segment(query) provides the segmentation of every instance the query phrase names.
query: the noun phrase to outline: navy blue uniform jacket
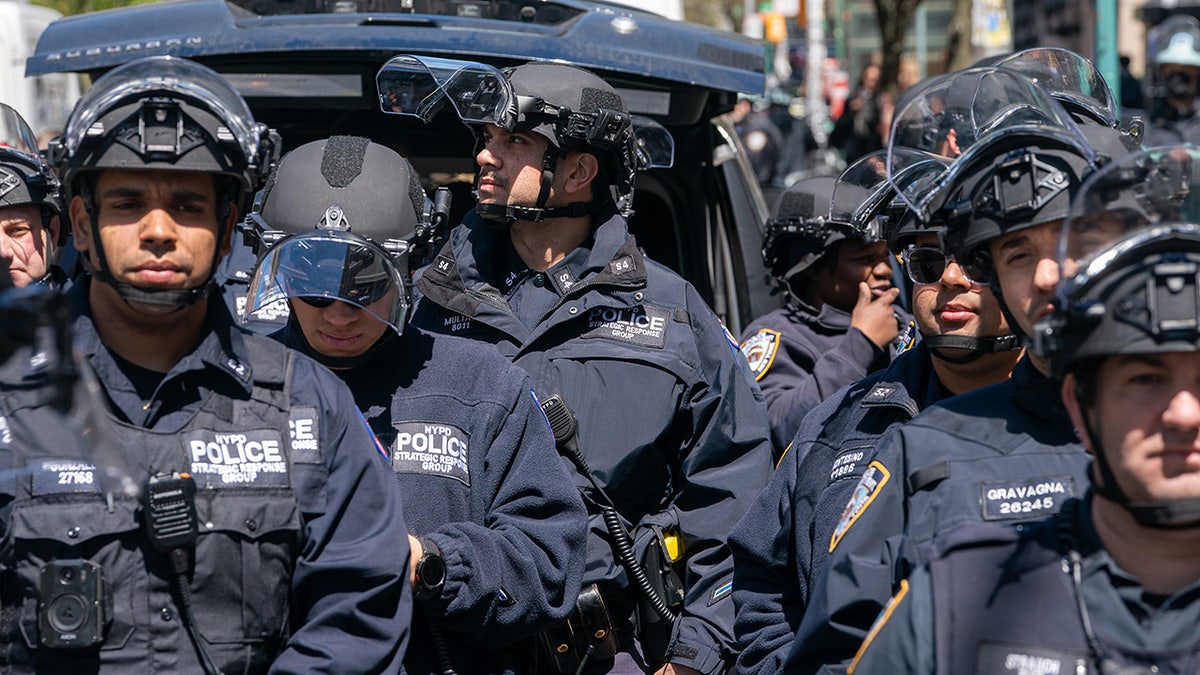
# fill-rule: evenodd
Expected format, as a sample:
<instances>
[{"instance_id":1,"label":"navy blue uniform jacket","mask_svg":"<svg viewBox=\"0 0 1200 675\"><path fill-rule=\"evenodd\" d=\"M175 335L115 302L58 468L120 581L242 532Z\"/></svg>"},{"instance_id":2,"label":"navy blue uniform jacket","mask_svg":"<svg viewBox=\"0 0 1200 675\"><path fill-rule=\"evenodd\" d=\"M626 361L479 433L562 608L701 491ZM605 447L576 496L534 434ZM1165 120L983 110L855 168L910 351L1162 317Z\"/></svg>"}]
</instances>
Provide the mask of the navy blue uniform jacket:
<instances>
[{"instance_id":1,"label":"navy blue uniform jacket","mask_svg":"<svg viewBox=\"0 0 1200 675\"><path fill-rule=\"evenodd\" d=\"M641 254L623 219L610 207L596 215L592 238L533 283L552 283L561 293L550 308L527 317L516 314L501 291L507 272L497 268L511 246L507 232L486 224L472 211L417 282L422 295L411 323L433 331L458 334L491 343L530 374L540 397L559 393L579 418L578 444L595 475L627 521L679 529L682 544L685 612L675 626L671 660L707 673L718 672L734 655L731 557L724 541L727 533L769 479L772 464L765 405L729 335L690 283ZM596 582L607 591L628 588L624 573L615 562L602 522L593 515L584 584Z\"/></svg>"},{"instance_id":2,"label":"navy blue uniform jacket","mask_svg":"<svg viewBox=\"0 0 1200 675\"><path fill-rule=\"evenodd\" d=\"M441 626L457 673L512 673L529 671L529 651L511 647L514 643L568 617L581 585L586 544L586 512L581 497L555 448L552 432L533 394L528 376L490 347L452 336L432 334L409 325L400 337L390 331L367 364L336 372L350 386L356 401L389 454L406 507L405 518L411 532L434 541L446 561L446 581L440 596L419 605L414 617L413 638L404 660L406 673L440 673L428 627L429 619ZM290 344L291 323L279 337Z\"/></svg>"},{"instance_id":3,"label":"navy blue uniform jacket","mask_svg":"<svg viewBox=\"0 0 1200 675\"><path fill-rule=\"evenodd\" d=\"M830 552L824 573L812 578L809 603L788 662L789 672L813 672L825 664L848 663L898 582L926 560L935 540L961 526L985 522L1018 522L1038 519L1057 511L1068 498L1080 495L1085 487L1088 458L1075 436L1055 383L1039 373L1026 356L1017 364L1010 380L942 401L886 435L864 470L829 539Z\"/></svg>"},{"instance_id":4,"label":"navy blue uniform jacket","mask_svg":"<svg viewBox=\"0 0 1200 675\"><path fill-rule=\"evenodd\" d=\"M921 410L951 395L939 382L933 370L930 353L920 341L913 348L897 357L889 367L845 388L821 404L808 415L767 487L730 534L729 542L735 561L734 601L737 608L735 631L742 649L738 659L738 673L779 673L809 601L810 582L824 567L833 530L881 437L895 426L907 422Z\"/></svg>"}]
</instances>

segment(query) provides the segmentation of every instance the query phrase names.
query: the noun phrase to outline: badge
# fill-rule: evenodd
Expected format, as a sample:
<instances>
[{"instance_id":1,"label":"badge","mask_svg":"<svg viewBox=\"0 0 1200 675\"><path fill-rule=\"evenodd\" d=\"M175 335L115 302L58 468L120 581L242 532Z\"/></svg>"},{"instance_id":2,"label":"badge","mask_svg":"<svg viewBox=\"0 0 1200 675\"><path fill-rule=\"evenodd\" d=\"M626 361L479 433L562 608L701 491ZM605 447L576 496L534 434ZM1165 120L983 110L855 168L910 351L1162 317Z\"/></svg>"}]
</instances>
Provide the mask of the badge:
<instances>
[{"instance_id":1,"label":"badge","mask_svg":"<svg viewBox=\"0 0 1200 675\"><path fill-rule=\"evenodd\" d=\"M860 479L841 516L830 541L829 552L832 553L851 526L866 510L889 480L891 474L879 461L872 461Z\"/></svg>"},{"instance_id":2,"label":"badge","mask_svg":"<svg viewBox=\"0 0 1200 675\"><path fill-rule=\"evenodd\" d=\"M781 332L770 329L763 328L746 340L741 349L756 380L761 380L773 363L781 338Z\"/></svg>"}]
</instances>

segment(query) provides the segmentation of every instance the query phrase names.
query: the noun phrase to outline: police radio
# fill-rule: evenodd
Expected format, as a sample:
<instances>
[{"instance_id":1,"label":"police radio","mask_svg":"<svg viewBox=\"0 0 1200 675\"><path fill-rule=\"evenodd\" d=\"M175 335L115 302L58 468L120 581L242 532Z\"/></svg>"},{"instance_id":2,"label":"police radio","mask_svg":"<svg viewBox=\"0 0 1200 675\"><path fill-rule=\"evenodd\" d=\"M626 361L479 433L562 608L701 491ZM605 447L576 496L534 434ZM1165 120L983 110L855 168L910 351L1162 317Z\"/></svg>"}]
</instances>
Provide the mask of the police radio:
<instances>
[{"instance_id":1,"label":"police radio","mask_svg":"<svg viewBox=\"0 0 1200 675\"><path fill-rule=\"evenodd\" d=\"M174 473L153 475L147 484L143 499L143 525L148 538L156 550L167 553L194 545L198 531L198 522L195 506L195 483L189 474Z\"/></svg>"},{"instance_id":2,"label":"police radio","mask_svg":"<svg viewBox=\"0 0 1200 675\"><path fill-rule=\"evenodd\" d=\"M94 647L103 643L110 619L109 608L111 601L110 592L102 577L100 566L91 560L53 560L40 568L40 599L38 609L39 640L43 647L57 649L78 649Z\"/></svg>"}]
</instances>

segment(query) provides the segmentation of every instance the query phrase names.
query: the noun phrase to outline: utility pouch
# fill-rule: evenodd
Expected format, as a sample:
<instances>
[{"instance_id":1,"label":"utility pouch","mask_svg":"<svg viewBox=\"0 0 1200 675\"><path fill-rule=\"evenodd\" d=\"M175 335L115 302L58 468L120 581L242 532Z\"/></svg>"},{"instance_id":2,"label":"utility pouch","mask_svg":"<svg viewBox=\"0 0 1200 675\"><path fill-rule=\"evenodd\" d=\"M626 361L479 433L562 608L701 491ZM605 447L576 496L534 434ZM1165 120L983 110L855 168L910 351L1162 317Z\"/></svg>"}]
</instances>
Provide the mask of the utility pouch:
<instances>
[{"instance_id":1,"label":"utility pouch","mask_svg":"<svg viewBox=\"0 0 1200 675\"><path fill-rule=\"evenodd\" d=\"M640 562L654 591L665 603L671 614L678 616L682 610L685 592L682 582L673 565L676 554L668 544L662 528L656 525L648 525L652 535L647 545L643 548ZM665 662L667 649L670 643L673 624L665 620L643 594L638 594L637 613L637 631L644 655L653 665Z\"/></svg>"},{"instance_id":2,"label":"utility pouch","mask_svg":"<svg viewBox=\"0 0 1200 675\"><path fill-rule=\"evenodd\" d=\"M589 584L580 591L575 608L567 621L539 634L538 641L541 649L553 665L556 672L565 674L576 673L585 662L606 660L614 657L618 649L618 641L615 632L615 622L596 584Z\"/></svg>"}]
</instances>

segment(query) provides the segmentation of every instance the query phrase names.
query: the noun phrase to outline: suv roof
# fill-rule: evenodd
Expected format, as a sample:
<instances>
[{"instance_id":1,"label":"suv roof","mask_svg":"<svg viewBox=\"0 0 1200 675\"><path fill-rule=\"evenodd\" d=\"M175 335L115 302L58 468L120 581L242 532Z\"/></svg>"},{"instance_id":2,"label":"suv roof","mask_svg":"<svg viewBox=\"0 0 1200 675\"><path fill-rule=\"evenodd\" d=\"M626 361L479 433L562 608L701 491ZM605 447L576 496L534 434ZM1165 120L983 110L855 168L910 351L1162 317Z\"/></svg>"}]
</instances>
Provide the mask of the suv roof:
<instances>
[{"instance_id":1,"label":"suv roof","mask_svg":"<svg viewBox=\"0 0 1200 675\"><path fill-rule=\"evenodd\" d=\"M762 92L764 59L760 44L741 35L668 19L620 5L574 0L173 0L62 18L48 26L27 64L27 76L68 70L95 75L141 56L169 54L197 60L224 74L245 96L257 119L279 130L287 149L335 133L354 133L394 147L435 183L457 182L468 194L474 138L453 114L440 114L429 125L380 112L374 77L383 63L398 52L476 60L502 67L532 60L564 61L590 69L617 87L632 112L649 115L667 127L675 138L676 158L673 169L656 169L639 176L631 228L647 253L690 279L734 330L777 304L767 298L759 252L766 206L734 133L718 116L732 108L738 92Z\"/></svg>"}]
</instances>

